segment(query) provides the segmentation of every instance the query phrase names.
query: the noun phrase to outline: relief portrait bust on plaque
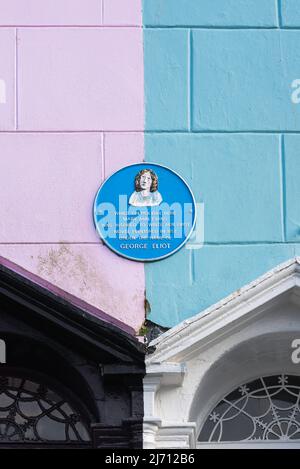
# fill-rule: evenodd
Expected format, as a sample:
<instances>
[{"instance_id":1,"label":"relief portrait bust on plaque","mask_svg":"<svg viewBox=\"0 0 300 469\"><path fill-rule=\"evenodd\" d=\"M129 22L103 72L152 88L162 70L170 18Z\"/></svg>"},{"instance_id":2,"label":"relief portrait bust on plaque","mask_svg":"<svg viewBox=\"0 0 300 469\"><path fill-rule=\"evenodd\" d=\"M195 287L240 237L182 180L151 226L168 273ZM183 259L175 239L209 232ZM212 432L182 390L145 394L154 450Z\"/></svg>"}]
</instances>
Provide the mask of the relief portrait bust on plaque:
<instances>
[{"instance_id":1,"label":"relief portrait bust on plaque","mask_svg":"<svg viewBox=\"0 0 300 469\"><path fill-rule=\"evenodd\" d=\"M130 197L129 202L130 205L138 207L145 206L159 206L163 199L161 195L158 190L158 177L155 172L149 169L142 169L135 177L134 186L135 184L135 190Z\"/></svg>"}]
</instances>

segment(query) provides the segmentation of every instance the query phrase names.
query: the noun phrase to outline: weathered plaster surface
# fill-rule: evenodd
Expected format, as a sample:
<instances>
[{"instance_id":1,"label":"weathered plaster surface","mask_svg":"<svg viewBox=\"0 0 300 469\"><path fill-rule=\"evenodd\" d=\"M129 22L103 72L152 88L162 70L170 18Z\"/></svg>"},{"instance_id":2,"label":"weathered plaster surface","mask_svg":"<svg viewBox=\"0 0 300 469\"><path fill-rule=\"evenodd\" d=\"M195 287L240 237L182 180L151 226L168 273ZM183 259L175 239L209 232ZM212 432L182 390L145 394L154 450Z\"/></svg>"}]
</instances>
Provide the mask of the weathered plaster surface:
<instances>
[{"instance_id":1,"label":"weathered plaster surface","mask_svg":"<svg viewBox=\"0 0 300 469\"><path fill-rule=\"evenodd\" d=\"M144 149L144 108L142 6L140 0L39 0L0 0L0 77L1 89L0 112L0 197L0 254L65 291L78 297L138 330L144 319L144 294L145 286L143 266L120 258L104 247L95 232L92 216L94 196L103 179L123 165L142 161ZM5 103L3 96L5 86Z\"/></svg>"},{"instance_id":2,"label":"weathered plaster surface","mask_svg":"<svg viewBox=\"0 0 300 469\"><path fill-rule=\"evenodd\" d=\"M150 320L166 327L171 327L203 310L280 263L298 254L300 237L299 183L297 178L300 170L300 105L292 97L294 80L299 79L300 57L298 52L300 19L298 0L252 0L246 1L224 0L177 0L175 9L173 0L144 0L145 105L146 115L145 159L172 167L185 177L194 192L196 201L204 205L204 219L198 219L204 229L204 246L200 249L184 249L169 259L146 266L147 297L151 306Z\"/></svg>"},{"instance_id":3,"label":"weathered plaster surface","mask_svg":"<svg viewBox=\"0 0 300 469\"><path fill-rule=\"evenodd\" d=\"M298 374L299 365L293 362L291 358L293 340L298 337L300 332L299 299L299 258L293 258L257 279L206 310L183 322L162 335L150 344L157 348L147 359L147 374L144 381L145 397L145 434L144 441L147 448L194 448L202 426L216 404L230 392L237 387L261 376L288 374Z\"/></svg>"}]
</instances>

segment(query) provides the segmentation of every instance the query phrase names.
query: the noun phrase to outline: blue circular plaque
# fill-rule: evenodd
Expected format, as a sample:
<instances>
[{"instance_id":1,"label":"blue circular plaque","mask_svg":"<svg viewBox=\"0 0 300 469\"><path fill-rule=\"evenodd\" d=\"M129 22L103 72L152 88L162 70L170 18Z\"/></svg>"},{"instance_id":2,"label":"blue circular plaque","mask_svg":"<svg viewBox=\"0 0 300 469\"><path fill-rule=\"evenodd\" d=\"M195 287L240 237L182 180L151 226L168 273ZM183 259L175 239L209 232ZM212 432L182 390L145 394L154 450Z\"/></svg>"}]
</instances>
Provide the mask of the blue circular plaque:
<instances>
[{"instance_id":1,"label":"blue circular plaque","mask_svg":"<svg viewBox=\"0 0 300 469\"><path fill-rule=\"evenodd\" d=\"M196 219L196 209L194 197L186 182L177 174L169 168L153 163L141 163L125 167L116 172L105 181L100 188L95 198L94 205L94 220L97 231L104 242L111 250L124 257L137 261L153 261L162 259L171 255L180 249L186 242L193 231Z\"/></svg>"}]
</instances>

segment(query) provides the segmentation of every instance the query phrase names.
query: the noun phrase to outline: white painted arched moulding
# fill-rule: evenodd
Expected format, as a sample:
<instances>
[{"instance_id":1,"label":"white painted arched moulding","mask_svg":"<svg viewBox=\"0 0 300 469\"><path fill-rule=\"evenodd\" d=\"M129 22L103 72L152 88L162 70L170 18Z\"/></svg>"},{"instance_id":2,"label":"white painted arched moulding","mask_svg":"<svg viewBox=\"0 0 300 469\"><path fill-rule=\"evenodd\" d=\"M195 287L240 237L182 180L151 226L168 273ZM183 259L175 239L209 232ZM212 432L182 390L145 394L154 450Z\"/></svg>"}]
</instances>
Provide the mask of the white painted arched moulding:
<instances>
[{"instance_id":1,"label":"white painted arched moulding","mask_svg":"<svg viewBox=\"0 0 300 469\"><path fill-rule=\"evenodd\" d=\"M292 342L300 336L300 302L299 259L296 258L280 266L206 311L187 321L164 334L153 343L158 349L148 357L146 381L155 375L157 384L153 396L152 414L148 411L148 416L160 423L156 432L156 447L162 447L161 438L161 429L172 428L169 438L170 447L176 448L176 426L179 433L185 428L194 428L194 436L188 440L196 446L196 440L207 417L220 400L241 384L262 376L277 374L289 374L300 375L300 365L292 362ZM173 381L168 379L169 369L172 370ZM174 379L176 366L178 370L178 380Z\"/></svg>"},{"instance_id":2,"label":"white painted arched moulding","mask_svg":"<svg viewBox=\"0 0 300 469\"><path fill-rule=\"evenodd\" d=\"M291 344L295 334L300 334L300 317L297 331L280 331L266 334L262 334L240 343L235 347L228 351L221 357L204 373L196 391L195 391L187 420L196 422L196 427L197 439L206 420L209 416L216 405L227 395L235 389L244 384L264 376L279 375L283 374L300 375L300 367L292 362L291 357L292 351Z\"/></svg>"}]
</instances>

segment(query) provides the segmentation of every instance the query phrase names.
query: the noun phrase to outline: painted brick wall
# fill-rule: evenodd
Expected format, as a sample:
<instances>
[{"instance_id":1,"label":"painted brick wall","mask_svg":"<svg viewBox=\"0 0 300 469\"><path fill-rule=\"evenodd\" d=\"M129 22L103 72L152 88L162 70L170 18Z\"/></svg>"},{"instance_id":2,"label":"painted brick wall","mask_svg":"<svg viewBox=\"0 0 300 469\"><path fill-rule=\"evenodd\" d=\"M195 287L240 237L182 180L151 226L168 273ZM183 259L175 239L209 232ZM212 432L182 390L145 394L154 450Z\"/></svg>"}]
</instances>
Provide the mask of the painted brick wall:
<instances>
[{"instance_id":1,"label":"painted brick wall","mask_svg":"<svg viewBox=\"0 0 300 469\"><path fill-rule=\"evenodd\" d=\"M197 313L238 289L281 262L299 254L300 230L299 178L300 170L300 106L292 96L294 80L300 78L300 13L299 0L144 0L144 46L146 117L145 160L164 164L173 168L185 177L193 190L197 201L205 204L205 242L203 248L192 250L184 249L166 260L146 266L147 297L151 306L150 320L169 327Z\"/></svg>"},{"instance_id":2,"label":"painted brick wall","mask_svg":"<svg viewBox=\"0 0 300 469\"><path fill-rule=\"evenodd\" d=\"M139 0L0 0L0 198L0 254L71 293L102 309L107 313L138 329L144 318L144 274L143 265L130 262L116 256L102 245L93 227L92 208L95 193L104 178L123 165L143 160L144 144L144 104L142 6Z\"/></svg>"}]
</instances>

